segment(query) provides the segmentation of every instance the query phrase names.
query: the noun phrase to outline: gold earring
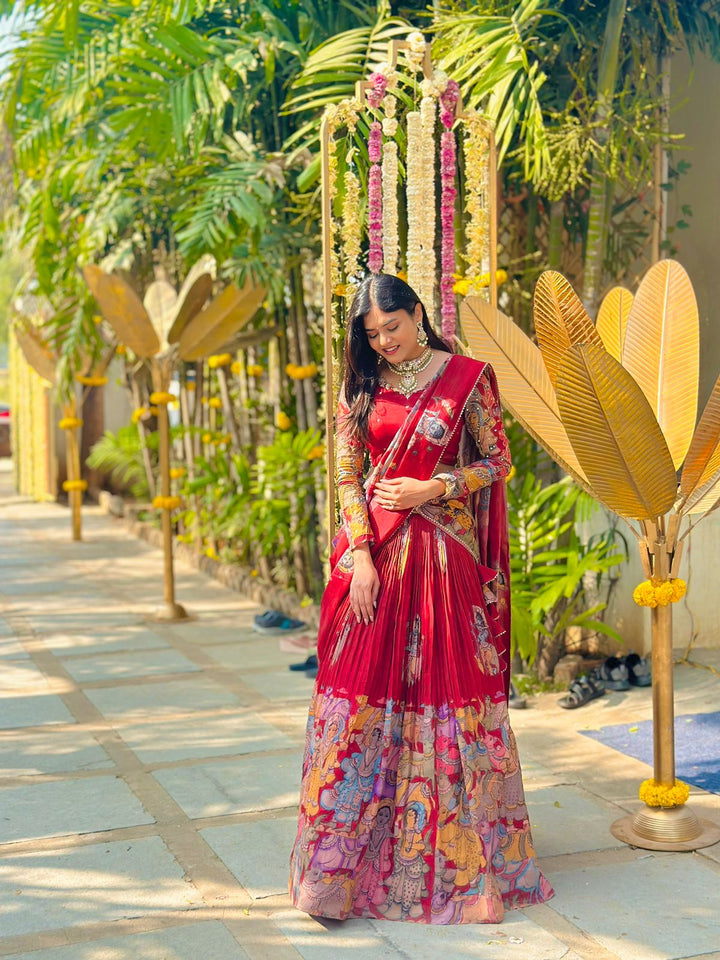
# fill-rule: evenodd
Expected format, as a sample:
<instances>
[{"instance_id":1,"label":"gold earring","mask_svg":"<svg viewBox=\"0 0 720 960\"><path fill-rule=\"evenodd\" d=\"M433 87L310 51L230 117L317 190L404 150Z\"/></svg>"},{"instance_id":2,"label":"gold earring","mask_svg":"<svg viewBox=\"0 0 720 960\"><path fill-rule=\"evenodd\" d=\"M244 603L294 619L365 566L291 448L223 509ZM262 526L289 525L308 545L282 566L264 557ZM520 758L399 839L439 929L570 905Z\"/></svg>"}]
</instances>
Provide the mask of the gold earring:
<instances>
[{"instance_id":1,"label":"gold earring","mask_svg":"<svg viewBox=\"0 0 720 960\"><path fill-rule=\"evenodd\" d=\"M417 341L419 345L425 347L428 343L428 337L426 332L424 329L422 321L417 322Z\"/></svg>"}]
</instances>

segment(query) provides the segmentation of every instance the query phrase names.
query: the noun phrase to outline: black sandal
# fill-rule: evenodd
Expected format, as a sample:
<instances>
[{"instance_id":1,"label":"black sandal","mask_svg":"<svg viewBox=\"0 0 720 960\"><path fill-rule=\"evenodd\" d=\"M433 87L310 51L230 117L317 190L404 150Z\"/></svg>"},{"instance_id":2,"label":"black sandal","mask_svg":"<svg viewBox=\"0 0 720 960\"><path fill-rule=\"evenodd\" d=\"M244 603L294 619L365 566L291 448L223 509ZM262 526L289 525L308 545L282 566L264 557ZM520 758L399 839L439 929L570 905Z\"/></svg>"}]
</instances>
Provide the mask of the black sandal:
<instances>
[{"instance_id":1,"label":"black sandal","mask_svg":"<svg viewBox=\"0 0 720 960\"><path fill-rule=\"evenodd\" d=\"M631 651L622 659L628 671L628 680L631 685L645 687L652 685L651 669L648 660Z\"/></svg>"},{"instance_id":2,"label":"black sandal","mask_svg":"<svg viewBox=\"0 0 720 960\"><path fill-rule=\"evenodd\" d=\"M574 680L570 683L567 696L561 697L557 704L564 709L575 709L584 705L592 700L604 695L605 691L603 688L596 685L590 677L582 677Z\"/></svg>"},{"instance_id":3,"label":"black sandal","mask_svg":"<svg viewBox=\"0 0 720 960\"><path fill-rule=\"evenodd\" d=\"M626 690L630 688L629 672L625 662L617 657L611 656L606 659L602 664L593 671L592 676L596 680L605 688L613 690Z\"/></svg>"}]
</instances>

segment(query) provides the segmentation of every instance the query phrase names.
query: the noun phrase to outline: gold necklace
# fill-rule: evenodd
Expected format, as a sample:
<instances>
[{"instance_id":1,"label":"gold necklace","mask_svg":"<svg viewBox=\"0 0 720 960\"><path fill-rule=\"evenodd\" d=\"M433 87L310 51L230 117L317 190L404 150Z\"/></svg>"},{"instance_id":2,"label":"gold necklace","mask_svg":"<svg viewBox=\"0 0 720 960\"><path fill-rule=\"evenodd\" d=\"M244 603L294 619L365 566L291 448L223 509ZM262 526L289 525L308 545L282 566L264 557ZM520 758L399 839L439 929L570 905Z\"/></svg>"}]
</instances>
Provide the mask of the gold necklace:
<instances>
[{"instance_id":1,"label":"gold necklace","mask_svg":"<svg viewBox=\"0 0 720 960\"><path fill-rule=\"evenodd\" d=\"M419 389L417 374L421 372L427 368L433 359L433 353L431 348L428 346L418 358L405 360L397 364L391 362L386 360L388 366L399 378L398 391L406 397L410 395Z\"/></svg>"}]
</instances>

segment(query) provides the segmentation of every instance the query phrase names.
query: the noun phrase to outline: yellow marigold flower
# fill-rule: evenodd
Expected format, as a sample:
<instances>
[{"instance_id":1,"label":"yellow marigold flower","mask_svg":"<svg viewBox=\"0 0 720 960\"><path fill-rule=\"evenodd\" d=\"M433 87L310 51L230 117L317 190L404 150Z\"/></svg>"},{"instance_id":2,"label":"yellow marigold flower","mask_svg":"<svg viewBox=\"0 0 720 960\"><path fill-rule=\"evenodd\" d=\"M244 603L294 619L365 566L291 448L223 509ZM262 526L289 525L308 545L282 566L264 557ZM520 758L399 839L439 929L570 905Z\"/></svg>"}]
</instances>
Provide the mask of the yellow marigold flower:
<instances>
[{"instance_id":1,"label":"yellow marigold flower","mask_svg":"<svg viewBox=\"0 0 720 960\"><path fill-rule=\"evenodd\" d=\"M250 575L253 577L257 577L259 576L259 572L257 569L253 569L250 571Z\"/></svg>"},{"instance_id":2,"label":"yellow marigold flower","mask_svg":"<svg viewBox=\"0 0 720 960\"><path fill-rule=\"evenodd\" d=\"M93 315L92 319L94 324L98 325L102 323L103 317L100 315Z\"/></svg>"},{"instance_id":3,"label":"yellow marigold flower","mask_svg":"<svg viewBox=\"0 0 720 960\"><path fill-rule=\"evenodd\" d=\"M65 430L70 430L82 427L83 423L82 419L75 417L63 417L58 424L59 428Z\"/></svg>"},{"instance_id":4,"label":"yellow marigold flower","mask_svg":"<svg viewBox=\"0 0 720 960\"><path fill-rule=\"evenodd\" d=\"M687 802L689 795L689 786L681 780L675 779L672 786L660 783L651 778L642 782L639 789L639 799L651 807L663 807L668 808L680 806Z\"/></svg>"},{"instance_id":5,"label":"yellow marigold flower","mask_svg":"<svg viewBox=\"0 0 720 960\"><path fill-rule=\"evenodd\" d=\"M306 378L311 378L317 375L318 371L318 366L313 362L310 363L303 368Z\"/></svg>"},{"instance_id":6,"label":"yellow marigold flower","mask_svg":"<svg viewBox=\"0 0 720 960\"><path fill-rule=\"evenodd\" d=\"M116 354L123 356L127 354L127 347L123 344L118 344L116 348Z\"/></svg>"},{"instance_id":7,"label":"yellow marigold flower","mask_svg":"<svg viewBox=\"0 0 720 960\"><path fill-rule=\"evenodd\" d=\"M173 510L180 506L181 502L180 497L174 496L166 496L158 495L153 498L152 504L155 509Z\"/></svg>"},{"instance_id":8,"label":"yellow marigold flower","mask_svg":"<svg viewBox=\"0 0 720 960\"><path fill-rule=\"evenodd\" d=\"M658 584L655 588L655 593L659 606L666 606L672 602L674 593L672 585L667 581Z\"/></svg>"},{"instance_id":9,"label":"yellow marigold flower","mask_svg":"<svg viewBox=\"0 0 720 960\"><path fill-rule=\"evenodd\" d=\"M222 409L222 400L217 397L212 397L208 402L209 407L216 409Z\"/></svg>"},{"instance_id":10,"label":"yellow marigold flower","mask_svg":"<svg viewBox=\"0 0 720 960\"><path fill-rule=\"evenodd\" d=\"M159 411L158 407L152 405L149 409L150 414L153 416L157 416L159 412Z\"/></svg>"},{"instance_id":11,"label":"yellow marigold flower","mask_svg":"<svg viewBox=\"0 0 720 960\"><path fill-rule=\"evenodd\" d=\"M334 286L333 292L336 296L341 297L346 296L348 289L348 285L346 284L339 283Z\"/></svg>"},{"instance_id":12,"label":"yellow marigold flower","mask_svg":"<svg viewBox=\"0 0 720 960\"><path fill-rule=\"evenodd\" d=\"M63 490L67 492L76 491L85 491L88 486L87 480L67 480L62 483Z\"/></svg>"},{"instance_id":13,"label":"yellow marigold flower","mask_svg":"<svg viewBox=\"0 0 720 960\"><path fill-rule=\"evenodd\" d=\"M324 446L322 444L314 446L308 453L306 458L309 460L314 460L322 458L324 455Z\"/></svg>"},{"instance_id":14,"label":"yellow marigold flower","mask_svg":"<svg viewBox=\"0 0 720 960\"><path fill-rule=\"evenodd\" d=\"M156 405L166 405L172 402L176 399L174 395L166 391L158 391L151 393L149 399L151 404Z\"/></svg>"},{"instance_id":15,"label":"yellow marigold flower","mask_svg":"<svg viewBox=\"0 0 720 960\"><path fill-rule=\"evenodd\" d=\"M405 282L407 282L408 276L406 271L402 270L401 270L397 272L397 277Z\"/></svg>"},{"instance_id":16,"label":"yellow marigold flower","mask_svg":"<svg viewBox=\"0 0 720 960\"><path fill-rule=\"evenodd\" d=\"M673 588L673 593L672 602L677 602L684 597L687 591L687 584L683 579L675 578L669 581Z\"/></svg>"},{"instance_id":17,"label":"yellow marigold flower","mask_svg":"<svg viewBox=\"0 0 720 960\"><path fill-rule=\"evenodd\" d=\"M92 387L98 387L107 384L108 380L107 376L99 376L76 374L75 379L82 385Z\"/></svg>"},{"instance_id":18,"label":"yellow marigold flower","mask_svg":"<svg viewBox=\"0 0 720 960\"><path fill-rule=\"evenodd\" d=\"M460 278L453 284L453 292L458 295L463 296L467 296L471 286L471 281L466 278Z\"/></svg>"},{"instance_id":19,"label":"yellow marigold flower","mask_svg":"<svg viewBox=\"0 0 720 960\"><path fill-rule=\"evenodd\" d=\"M513 479L516 475L517 472L515 466L513 465L505 478L506 482L508 482Z\"/></svg>"},{"instance_id":20,"label":"yellow marigold flower","mask_svg":"<svg viewBox=\"0 0 720 960\"><path fill-rule=\"evenodd\" d=\"M146 407L142 406L134 409L131 415L132 422L137 425L140 420L151 411Z\"/></svg>"},{"instance_id":21,"label":"yellow marigold flower","mask_svg":"<svg viewBox=\"0 0 720 960\"><path fill-rule=\"evenodd\" d=\"M213 547L207 547L205 550L205 555L209 558L215 560L219 560L219 556Z\"/></svg>"},{"instance_id":22,"label":"yellow marigold flower","mask_svg":"<svg viewBox=\"0 0 720 960\"><path fill-rule=\"evenodd\" d=\"M201 405L206 406L207 406L208 402L208 398L204 396L201 399Z\"/></svg>"},{"instance_id":23,"label":"yellow marigold flower","mask_svg":"<svg viewBox=\"0 0 720 960\"><path fill-rule=\"evenodd\" d=\"M264 369L261 365L257 364L252 364L247 366L246 370L248 375L254 377L259 377L263 375Z\"/></svg>"},{"instance_id":24,"label":"yellow marigold flower","mask_svg":"<svg viewBox=\"0 0 720 960\"><path fill-rule=\"evenodd\" d=\"M187 472L186 467L178 467L170 468L169 474L172 479L179 479L185 476Z\"/></svg>"},{"instance_id":25,"label":"yellow marigold flower","mask_svg":"<svg viewBox=\"0 0 720 960\"><path fill-rule=\"evenodd\" d=\"M505 283L508 279L508 272L502 269L498 269L496 272L496 281L499 286Z\"/></svg>"},{"instance_id":26,"label":"yellow marigold flower","mask_svg":"<svg viewBox=\"0 0 720 960\"><path fill-rule=\"evenodd\" d=\"M290 419L284 411L280 411L277 415L276 420L276 425L281 431L289 430L292 425L292 421Z\"/></svg>"},{"instance_id":27,"label":"yellow marigold flower","mask_svg":"<svg viewBox=\"0 0 720 960\"><path fill-rule=\"evenodd\" d=\"M301 368L297 365L293 363L287 363L285 370L287 375L293 379L299 379L298 374Z\"/></svg>"},{"instance_id":28,"label":"yellow marigold flower","mask_svg":"<svg viewBox=\"0 0 720 960\"><path fill-rule=\"evenodd\" d=\"M207 361L210 368L213 369L231 364L233 359L230 353L224 353L222 354L209 356Z\"/></svg>"},{"instance_id":29,"label":"yellow marigold flower","mask_svg":"<svg viewBox=\"0 0 720 960\"><path fill-rule=\"evenodd\" d=\"M188 392L195 392L196 388L196 384L194 382L190 381L186 383L185 387Z\"/></svg>"},{"instance_id":30,"label":"yellow marigold flower","mask_svg":"<svg viewBox=\"0 0 720 960\"><path fill-rule=\"evenodd\" d=\"M300 602L300 607L305 608L312 605L313 601L311 597L307 595L305 595Z\"/></svg>"},{"instance_id":31,"label":"yellow marigold flower","mask_svg":"<svg viewBox=\"0 0 720 960\"><path fill-rule=\"evenodd\" d=\"M231 372L235 375L240 375L242 371L242 363L239 361L234 361L231 365Z\"/></svg>"},{"instance_id":32,"label":"yellow marigold flower","mask_svg":"<svg viewBox=\"0 0 720 960\"><path fill-rule=\"evenodd\" d=\"M212 434L208 432L204 432L206 433L203 433L201 438L203 443L207 444L211 443L212 439Z\"/></svg>"}]
</instances>

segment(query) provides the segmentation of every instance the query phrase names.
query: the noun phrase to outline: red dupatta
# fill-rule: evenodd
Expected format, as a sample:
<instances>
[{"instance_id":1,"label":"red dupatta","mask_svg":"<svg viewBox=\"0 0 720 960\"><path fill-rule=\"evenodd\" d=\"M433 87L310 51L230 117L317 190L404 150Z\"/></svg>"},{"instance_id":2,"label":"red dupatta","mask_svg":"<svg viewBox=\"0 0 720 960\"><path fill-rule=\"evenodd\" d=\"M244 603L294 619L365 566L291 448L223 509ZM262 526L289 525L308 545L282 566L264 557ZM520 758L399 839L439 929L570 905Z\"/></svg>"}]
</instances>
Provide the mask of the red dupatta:
<instances>
[{"instance_id":1,"label":"red dupatta","mask_svg":"<svg viewBox=\"0 0 720 960\"><path fill-rule=\"evenodd\" d=\"M374 493L376 483L383 478L410 477L420 480L430 479L436 472L446 446L463 426L463 413L468 400L481 375L486 373L499 404L497 386L492 368L485 364L460 355L452 355L441 371L428 383L366 483L368 514L374 538L370 550L373 555L398 531L411 511L391 511L383 508ZM479 555L478 569L483 582L494 599L488 612L507 688L509 683L510 612L506 490L503 478L478 491L473 496ZM321 605L320 638L326 637L338 606L347 596L352 578L352 565L348 561L349 542L346 530L342 529L335 540L331 561L331 574ZM429 442L427 424L434 427L434 442Z\"/></svg>"}]
</instances>

